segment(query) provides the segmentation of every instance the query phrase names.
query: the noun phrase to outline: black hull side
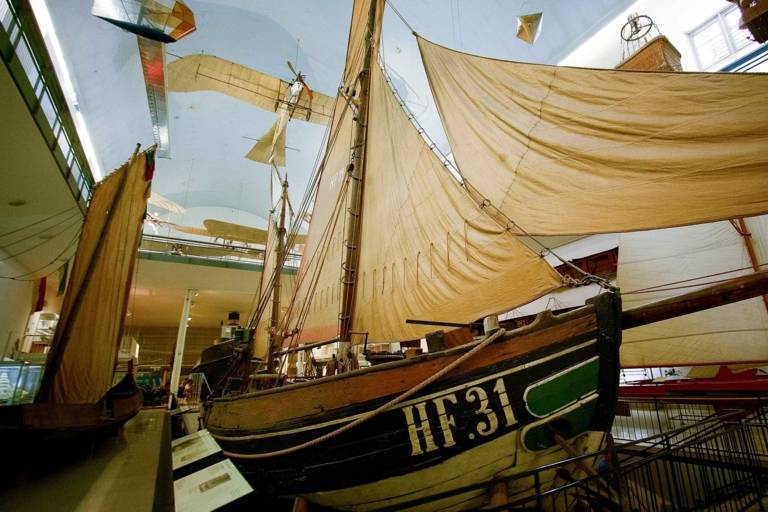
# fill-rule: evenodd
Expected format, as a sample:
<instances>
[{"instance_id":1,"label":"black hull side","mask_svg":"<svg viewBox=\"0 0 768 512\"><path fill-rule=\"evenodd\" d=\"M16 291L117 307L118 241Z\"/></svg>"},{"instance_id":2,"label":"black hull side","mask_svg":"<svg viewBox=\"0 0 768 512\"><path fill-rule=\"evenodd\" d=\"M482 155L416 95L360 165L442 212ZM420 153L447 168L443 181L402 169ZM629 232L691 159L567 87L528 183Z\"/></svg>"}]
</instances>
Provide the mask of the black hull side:
<instances>
[{"instance_id":1,"label":"black hull side","mask_svg":"<svg viewBox=\"0 0 768 512\"><path fill-rule=\"evenodd\" d=\"M567 439L589 430L608 430L612 424L618 392L618 350L621 330L617 321L618 299L609 295L597 302L598 330L582 333L514 358L496 362L460 376L446 377L426 388L413 398L354 429L320 444L291 454L263 459L232 458L234 462L260 493L271 495L297 495L341 489L420 471L482 446L515 431L521 431L522 449L534 453L556 447L549 432L553 427ZM240 454L262 453L292 447L332 431L395 397L398 393L326 411L318 418L298 418L272 426L271 431L253 431L244 426L228 428L206 425L225 451ZM525 400L531 389L559 374L584 371L595 366L589 392L568 399L569 403L546 414L533 414ZM482 408L484 394L488 402ZM505 396L509 406L504 408Z\"/></svg>"}]
</instances>

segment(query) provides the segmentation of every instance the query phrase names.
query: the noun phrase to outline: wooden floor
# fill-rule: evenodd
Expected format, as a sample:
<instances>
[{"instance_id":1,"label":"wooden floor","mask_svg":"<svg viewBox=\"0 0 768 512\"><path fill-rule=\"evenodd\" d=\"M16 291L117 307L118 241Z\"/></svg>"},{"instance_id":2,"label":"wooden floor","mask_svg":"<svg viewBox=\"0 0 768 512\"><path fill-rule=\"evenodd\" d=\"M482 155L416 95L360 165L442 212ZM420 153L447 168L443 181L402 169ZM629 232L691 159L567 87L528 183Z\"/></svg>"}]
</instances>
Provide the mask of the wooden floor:
<instances>
[{"instance_id":1,"label":"wooden floor","mask_svg":"<svg viewBox=\"0 0 768 512\"><path fill-rule=\"evenodd\" d=\"M170 470L170 456L168 412L164 409L145 409L127 423L119 434L85 444L70 455L63 456L50 468L39 471L16 473L10 471L15 462L2 457L3 472L8 474L0 488L0 501L2 510L39 512L48 510L85 512L98 511L122 512L172 510L172 486Z\"/></svg>"}]
</instances>

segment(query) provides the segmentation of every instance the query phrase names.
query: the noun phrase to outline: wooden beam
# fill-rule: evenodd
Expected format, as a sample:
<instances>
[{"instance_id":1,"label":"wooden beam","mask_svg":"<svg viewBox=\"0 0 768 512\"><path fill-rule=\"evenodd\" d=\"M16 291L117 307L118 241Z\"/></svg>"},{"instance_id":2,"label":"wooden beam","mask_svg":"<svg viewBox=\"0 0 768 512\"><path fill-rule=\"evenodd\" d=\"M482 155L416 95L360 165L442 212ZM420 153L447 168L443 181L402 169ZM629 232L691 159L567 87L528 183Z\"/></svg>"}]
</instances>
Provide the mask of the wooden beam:
<instances>
[{"instance_id":1,"label":"wooden beam","mask_svg":"<svg viewBox=\"0 0 768 512\"><path fill-rule=\"evenodd\" d=\"M464 323L459 323L440 321L426 320L410 319L406 319L406 324L431 325L441 326L458 327L470 327L472 324Z\"/></svg>"},{"instance_id":2,"label":"wooden beam","mask_svg":"<svg viewBox=\"0 0 768 512\"><path fill-rule=\"evenodd\" d=\"M741 235L751 263L756 273L760 270L760 265L754 246L752 235L743 217L737 219L738 227L737 231ZM768 295L763 294L763 301L766 308L768 311Z\"/></svg>"},{"instance_id":3,"label":"wooden beam","mask_svg":"<svg viewBox=\"0 0 768 512\"><path fill-rule=\"evenodd\" d=\"M765 270L737 278L691 292L622 312L622 328L627 329L676 317L764 295L768 292L768 271Z\"/></svg>"}]
</instances>

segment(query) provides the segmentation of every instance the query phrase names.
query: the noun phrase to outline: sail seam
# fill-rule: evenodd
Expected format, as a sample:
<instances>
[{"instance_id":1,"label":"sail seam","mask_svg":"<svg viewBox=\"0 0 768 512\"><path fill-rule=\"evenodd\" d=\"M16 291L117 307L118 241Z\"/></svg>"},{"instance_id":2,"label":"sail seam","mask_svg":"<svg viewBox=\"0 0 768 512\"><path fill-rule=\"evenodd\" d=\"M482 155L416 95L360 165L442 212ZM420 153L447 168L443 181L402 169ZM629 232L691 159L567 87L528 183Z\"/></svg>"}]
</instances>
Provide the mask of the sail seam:
<instances>
[{"instance_id":1,"label":"sail seam","mask_svg":"<svg viewBox=\"0 0 768 512\"><path fill-rule=\"evenodd\" d=\"M429 150L436 155L443 165L449 172L452 178L457 180L461 186L467 193L471 200L475 200L473 194L481 199L478 205L480 209L489 218L506 232L517 230L519 234L531 240L541 248L539 255L543 257L550 253L562 263L583 276L580 282L561 275L564 285L569 287L586 285L595 283L609 290L616 289L605 279L587 272L558 255L549 247L530 234L523 228L496 206L465 178L457 166L446 157L420 124L413 113L409 109L393 84L383 62L379 59L378 63L391 92L394 96L405 113L408 119L417 130L419 134L427 143ZM490 207L496 215L486 212ZM551 86L554 81L554 73L550 88L547 94L551 91ZM497 216L502 217L506 222L501 221ZM543 100L539 105L543 105Z\"/></svg>"}]
</instances>

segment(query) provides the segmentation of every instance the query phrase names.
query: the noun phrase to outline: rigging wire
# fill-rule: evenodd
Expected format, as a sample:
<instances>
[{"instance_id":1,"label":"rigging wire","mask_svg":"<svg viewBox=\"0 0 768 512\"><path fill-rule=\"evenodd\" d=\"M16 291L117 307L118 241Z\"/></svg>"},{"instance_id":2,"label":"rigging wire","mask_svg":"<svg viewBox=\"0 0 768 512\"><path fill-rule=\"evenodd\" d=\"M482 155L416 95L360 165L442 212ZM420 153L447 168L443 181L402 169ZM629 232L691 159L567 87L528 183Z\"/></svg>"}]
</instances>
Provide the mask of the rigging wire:
<instances>
[{"instance_id":1,"label":"rigging wire","mask_svg":"<svg viewBox=\"0 0 768 512\"><path fill-rule=\"evenodd\" d=\"M529 233L497 207L475 187L470 183L455 164L443 154L436 144L419 122L411 111L394 86L387 71L380 62L380 66L391 91L411 122L427 143L429 148L438 158L454 179L458 180L462 187L468 192L471 199L475 200L480 199L478 204L482 210L491 209L496 214L488 216L507 231L515 230L536 244L541 248L540 256L552 255L562 263L583 276L580 285L595 283L609 290L616 289L609 281L603 278L589 273L561 257L551 248ZM495 217L502 217L505 222L501 222Z\"/></svg>"},{"instance_id":2,"label":"rigging wire","mask_svg":"<svg viewBox=\"0 0 768 512\"><path fill-rule=\"evenodd\" d=\"M737 272L742 272L756 269L752 266L719 272L662 284L645 288L629 291L622 291L622 295L649 293L703 286L729 281L732 278L726 279L720 279L694 283L692 282ZM763 267L768 266L768 263L760 263L756 267ZM692 283L685 285L682 283ZM672 286L674 285L683 285L681 286Z\"/></svg>"},{"instance_id":3,"label":"rigging wire","mask_svg":"<svg viewBox=\"0 0 768 512\"><path fill-rule=\"evenodd\" d=\"M343 119L349 108L349 103L346 101L335 126L334 134L330 134L331 128L335 120L332 120L326 128L324 140L328 142L328 146L321 145L316 156L313 172L296 216L290 228L286 243L286 247L293 247L304 217L317 193L321 177L326 164L328 155L333 147L339 135ZM269 302L269 293L262 293L257 310L251 317L248 324L249 328L256 327ZM288 254L287 250L283 260L276 262L276 269L282 269ZM276 276L274 271L265 289L269 289ZM296 291L298 291L304 276L298 280ZM319 275L322 265L313 270ZM344 85L342 80L339 86L340 92ZM291 304L295 301L296 293L294 293ZM286 314L290 313L290 307Z\"/></svg>"},{"instance_id":4,"label":"rigging wire","mask_svg":"<svg viewBox=\"0 0 768 512\"><path fill-rule=\"evenodd\" d=\"M57 262L67 252L75 245L76 245L81 233L81 230L77 230L73 237L61 252L55 256L52 260L39 268L16 276L0 276L0 279L5 279L24 282L28 282L37 281L38 278L26 279L22 279L28 276L38 273ZM46 275L46 276L50 275L58 269L58 267L55 269Z\"/></svg>"},{"instance_id":5,"label":"rigging wire","mask_svg":"<svg viewBox=\"0 0 768 512\"><path fill-rule=\"evenodd\" d=\"M392 2L391 0L385 0L385 2L400 19L411 32L415 36L419 35L406 19L405 19Z\"/></svg>"},{"instance_id":6,"label":"rigging wire","mask_svg":"<svg viewBox=\"0 0 768 512\"><path fill-rule=\"evenodd\" d=\"M80 223L80 219L76 219L75 222L71 222L57 233L50 238L46 238L36 244L14 253L6 253L5 257L0 258L0 262L6 261L10 259L25 255L44 245L49 243Z\"/></svg>"},{"instance_id":7,"label":"rigging wire","mask_svg":"<svg viewBox=\"0 0 768 512\"><path fill-rule=\"evenodd\" d=\"M2 238L23 231L25 231L37 225L48 221L75 209L80 209L76 206L74 206L34 222L30 224L26 225L5 233L0 233L0 238Z\"/></svg>"},{"instance_id":8,"label":"rigging wire","mask_svg":"<svg viewBox=\"0 0 768 512\"><path fill-rule=\"evenodd\" d=\"M27 236L8 243L6 245L0 246L0 250L4 250L9 247L30 239L41 236L46 232L77 217L81 217L79 210L76 211L54 224ZM47 239L51 239L56 237L70 228L72 224L69 226L54 234L46 233Z\"/></svg>"},{"instance_id":9,"label":"rigging wire","mask_svg":"<svg viewBox=\"0 0 768 512\"><path fill-rule=\"evenodd\" d=\"M543 257L550 254L562 263L583 276L580 284L596 283L605 288L611 290L616 289L609 281L603 278L589 273L563 258L533 235L529 233L496 206L465 178L457 166L439 149L434 141L424 129L409 108L394 86L387 70L379 57L379 63L388 85L393 94L411 122L427 143L430 149L438 158L453 177L458 179L464 189L481 199L479 204L482 209L489 208L493 209L497 216L501 216L506 222L502 223L494 218L497 223L507 231L514 229L540 247L539 255ZM399 12L390 0L385 1L400 19L411 31L414 36L419 37L411 26Z\"/></svg>"}]
</instances>

